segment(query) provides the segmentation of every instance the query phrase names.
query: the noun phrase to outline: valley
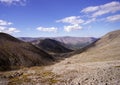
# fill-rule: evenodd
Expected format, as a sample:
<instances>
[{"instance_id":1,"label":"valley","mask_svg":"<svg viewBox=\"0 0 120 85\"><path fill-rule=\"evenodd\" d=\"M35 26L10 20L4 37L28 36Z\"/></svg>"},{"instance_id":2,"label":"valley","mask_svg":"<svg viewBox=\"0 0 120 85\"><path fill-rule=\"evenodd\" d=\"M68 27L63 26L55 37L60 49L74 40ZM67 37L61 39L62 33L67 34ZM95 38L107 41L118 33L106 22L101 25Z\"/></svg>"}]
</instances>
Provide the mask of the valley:
<instances>
[{"instance_id":1,"label":"valley","mask_svg":"<svg viewBox=\"0 0 120 85\"><path fill-rule=\"evenodd\" d=\"M37 50L40 49L44 52L51 56L51 58L46 58L44 57L41 59L46 59L51 62L53 62L46 65L42 65L38 63L37 65L35 64L31 66L25 66L21 68L9 71L1 71L0 74L0 84L3 85L119 85L120 83L120 30L116 30L118 31L114 31L107 34L101 38L88 45L81 49L73 51L69 51L68 48L64 47L61 46L65 46L53 40L56 43L53 43L51 39L48 39L47 40L47 44L44 45L50 47L49 49L43 49L48 47L42 47L45 42L39 47L37 46L35 46L36 50L38 52ZM51 48L55 46L53 45L60 46L59 51L56 51L59 49L53 48ZM25 42L17 40L14 37L15 41L28 44L28 42ZM0 60L2 61L6 56L2 55L5 57L0 56ZM7 44L7 46L10 48L11 48L14 46L10 47ZM6 64L0 64L1 65L8 65ZM35 45L33 45L30 44L31 47ZM25 57L26 60L29 57ZM6 60L4 59L5 63L7 60L6 58ZM6 43L5 45L3 44L6 48ZM7 58L9 59L10 57L8 56ZM10 41L11 43L14 41ZM46 60L44 62L45 64L46 62ZM51 41L49 42L48 42L49 40ZM29 49L31 49L30 46Z\"/></svg>"}]
</instances>

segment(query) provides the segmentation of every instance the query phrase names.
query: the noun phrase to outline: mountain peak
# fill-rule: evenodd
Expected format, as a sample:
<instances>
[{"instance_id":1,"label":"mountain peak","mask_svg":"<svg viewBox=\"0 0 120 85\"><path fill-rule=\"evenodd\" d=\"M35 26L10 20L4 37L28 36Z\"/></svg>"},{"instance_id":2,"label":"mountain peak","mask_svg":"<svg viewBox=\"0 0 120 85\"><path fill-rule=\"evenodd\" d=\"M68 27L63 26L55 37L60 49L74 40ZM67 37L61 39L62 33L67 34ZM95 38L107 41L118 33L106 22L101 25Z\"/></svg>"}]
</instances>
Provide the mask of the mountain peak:
<instances>
[{"instance_id":1,"label":"mountain peak","mask_svg":"<svg viewBox=\"0 0 120 85\"><path fill-rule=\"evenodd\" d=\"M120 30L115 30L117 31L113 31L108 33L99 40L96 44L99 44L100 46L106 44L113 43L111 42L118 41L120 38Z\"/></svg>"},{"instance_id":2,"label":"mountain peak","mask_svg":"<svg viewBox=\"0 0 120 85\"><path fill-rule=\"evenodd\" d=\"M15 38L12 36L6 33L0 32L0 41L5 41L5 40L9 41L18 42L23 42L21 41L16 38Z\"/></svg>"},{"instance_id":3,"label":"mountain peak","mask_svg":"<svg viewBox=\"0 0 120 85\"><path fill-rule=\"evenodd\" d=\"M104 36L108 38L110 39L113 39L119 37L120 35L120 30L116 30L116 31L109 32L109 33Z\"/></svg>"}]
</instances>

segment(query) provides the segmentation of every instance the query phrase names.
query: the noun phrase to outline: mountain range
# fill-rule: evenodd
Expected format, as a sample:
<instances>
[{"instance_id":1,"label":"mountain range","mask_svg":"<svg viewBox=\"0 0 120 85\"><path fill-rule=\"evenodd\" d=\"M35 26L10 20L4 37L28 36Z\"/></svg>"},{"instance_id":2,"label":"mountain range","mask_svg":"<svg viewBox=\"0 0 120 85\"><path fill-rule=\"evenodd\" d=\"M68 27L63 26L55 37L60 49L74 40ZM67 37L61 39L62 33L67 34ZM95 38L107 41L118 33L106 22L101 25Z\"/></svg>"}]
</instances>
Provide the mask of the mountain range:
<instances>
[{"instance_id":1,"label":"mountain range","mask_svg":"<svg viewBox=\"0 0 120 85\"><path fill-rule=\"evenodd\" d=\"M38 38L24 37L17 38L19 39L26 42L32 42L34 44L39 44L41 40L48 39L50 39L55 40L59 42L67 48L72 49L70 50L75 50L80 49L90 44L98 39L99 38L89 37L73 37L68 36L64 37L42 37Z\"/></svg>"},{"instance_id":2,"label":"mountain range","mask_svg":"<svg viewBox=\"0 0 120 85\"><path fill-rule=\"evenodd\" d=\"M9 35L4 33L0 33L0 70L12 70L18 68L22 67L21 69L13 71L4 72L4 71L1 73L0 71L0 81L3 85L7 82L8 85L15 85L13 84L25 85L23 84L29 85L33 84L34 85L40 84L41 85L119 85L120 83L120 30L110 32L105 35L99 39L96 40L90 44L80 49L76 50L71 50L65 46L64 47L65 44L58 41L54 39L45 39L39 40L38 38L38 42L36 45L36 39L34 43L34 40L33 40L29 42L25 42L15 38ZM57 60L60 62L55 62L57 61L55 60L60 58L55 58L56 56L51 54L51 52L57 53L57 56L62 57L63 56L64 56L61 60Z\"/></svg>"}]
</instances>

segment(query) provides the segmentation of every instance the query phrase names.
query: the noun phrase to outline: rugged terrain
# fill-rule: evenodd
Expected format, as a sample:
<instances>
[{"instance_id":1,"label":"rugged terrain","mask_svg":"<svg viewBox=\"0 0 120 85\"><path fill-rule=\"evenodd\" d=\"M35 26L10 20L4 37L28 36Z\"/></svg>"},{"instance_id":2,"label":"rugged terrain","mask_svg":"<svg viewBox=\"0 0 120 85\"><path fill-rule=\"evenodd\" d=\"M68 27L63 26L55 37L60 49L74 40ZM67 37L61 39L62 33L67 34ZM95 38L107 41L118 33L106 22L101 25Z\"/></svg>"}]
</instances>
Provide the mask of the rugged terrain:
<instances>
[{"instance_id":1,"label":"rugged terrain","mask_svg":"<svg viewBox=\"0 0 120 85\"><path fill-rule=\"evenodd\" d=\"M9 35L4 33L0 33L0 70L9 70L18 68L26 66L30 66L43 65L47 65L53 62L54 60L52 56L40 49L36 47L29 43L21 41Z\"/></svg>"},{"instance_id":2,"label":"rugged terrain","mask_svg":"<svg viewBox=\"0 0 120 85\"><path fill-rule=\"evenodd\" d=\"M1 79L0 81L2 85L8 85L6 84L13 85L120 85L120 30L119 30L108 33L104 36L90 47L85 50L81 53L77 53L76 55L72 55L72 56L60 61L53 65L40 67L39 66L28 68L24 68L19 70L8 72L2 72L0 73L1 77Z\"/></svg>"}]
</instances>

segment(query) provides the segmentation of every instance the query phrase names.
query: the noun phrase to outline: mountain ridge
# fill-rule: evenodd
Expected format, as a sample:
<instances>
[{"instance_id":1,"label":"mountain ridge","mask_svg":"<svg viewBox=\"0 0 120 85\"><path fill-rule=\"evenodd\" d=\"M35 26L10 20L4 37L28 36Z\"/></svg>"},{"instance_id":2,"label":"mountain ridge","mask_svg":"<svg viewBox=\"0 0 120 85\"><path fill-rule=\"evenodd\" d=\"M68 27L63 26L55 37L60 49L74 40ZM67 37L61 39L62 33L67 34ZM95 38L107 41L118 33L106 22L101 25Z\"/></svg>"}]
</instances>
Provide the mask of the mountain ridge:
<instances>
[{"instance_id":1,"label":"mountain ridge","mask_svg":"<svg viewBox=\"0 0 120 85\"><path fill-rule=\"evenodd\" d=\"M0 70L7 70L14 69L14 67L18 68L22 66L28 67L29 66L44 65L46 65L52 63L54 61L53 57L44 51L40 49L29 43L21 41L16 38L15 38L10 35L4 33L0 33L0 45L1 43L0 48Z\"/></svg>"},{"instance_id":2,"label":"mountain ridge","mask_svg":"<svg viewBox=\"0 0 120 85\"><path fill-rule=\"evenodd\" d=\"M32 42L33 44L42 49L48 52L57 53L66 53L74 51L72 50L67 48L63 45L64 44L60 42L52 39L47 38L45 39L38 41L40 42L36 41L38 42L34 41Z\"/></svg>"}]
</instances>

